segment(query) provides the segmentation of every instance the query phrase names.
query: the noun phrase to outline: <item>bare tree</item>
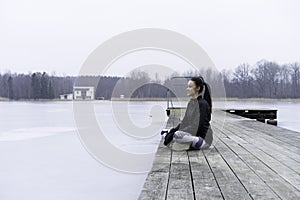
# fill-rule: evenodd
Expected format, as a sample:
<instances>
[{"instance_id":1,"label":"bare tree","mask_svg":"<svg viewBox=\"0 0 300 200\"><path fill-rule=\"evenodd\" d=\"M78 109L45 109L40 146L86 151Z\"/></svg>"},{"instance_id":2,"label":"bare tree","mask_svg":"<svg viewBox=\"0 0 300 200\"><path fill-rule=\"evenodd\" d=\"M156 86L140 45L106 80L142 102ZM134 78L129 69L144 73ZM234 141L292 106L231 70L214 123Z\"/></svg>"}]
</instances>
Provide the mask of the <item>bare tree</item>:
<instances>
[{"instance_id":1,"label":"bare tree","mask_svg":"<svg viewBox=\"0 0 300 200\"><path fill-rule=\"evenodd\" d=\"M256 67L252 72L253 72L256 82L260 98L261 97L276 97L277 93L278 84L279 66L277 63L264 60L257 62Z\"/></svg>"},{"instance_id":2,"label":"bare tree","mask_svg":"<svg viewBox=\"0 0 300 200\"><path fill-rule=\"evenodd\" d=\"M288 65L283 65L279 67L278 80L278 85L279 83L278 90L278 97L281 98L286 98L290 97L291 91L291 70Z\"/></svg>"},{"instance_id":3,"label":"bare tree","mask_svg":"<svg viewBox=\"0 0 300 200\"><path fill-rule=\"evenodd\" d=\"M223 69L221 72L222 77L221 81L222 80L224 85L226 97L232 96L233 90L232 92L231 83L231 78L232 72L231 70L227 70Z\"/></svg>"},{"instance_id":4,"label":"bare tree","mask_svg":"<svg viewBox=\"0 0 300 200\"><path fill-rule=\"evenodd\" d=\"M250 97L254 94L252 93L253 89L253 79L251 75L251 68L249 64L245 63L240 65L235 69L235 70L233 74L233 83L235 83L238 92L238 96L241 97Z\"/></svg>"},{"instance_id":5,"label":"bare tree","mask_svg":"<svg viewBox=\"0 0 300 200\"><path fill-rule=\"evenodd\" d=\"M295 63L290 64L291 73L292 81L292 96L295 98L299 98L300 96L299 92L300 92L299 84L300 78L300 64L295 62Z\"/></svg>"}]
</instances>

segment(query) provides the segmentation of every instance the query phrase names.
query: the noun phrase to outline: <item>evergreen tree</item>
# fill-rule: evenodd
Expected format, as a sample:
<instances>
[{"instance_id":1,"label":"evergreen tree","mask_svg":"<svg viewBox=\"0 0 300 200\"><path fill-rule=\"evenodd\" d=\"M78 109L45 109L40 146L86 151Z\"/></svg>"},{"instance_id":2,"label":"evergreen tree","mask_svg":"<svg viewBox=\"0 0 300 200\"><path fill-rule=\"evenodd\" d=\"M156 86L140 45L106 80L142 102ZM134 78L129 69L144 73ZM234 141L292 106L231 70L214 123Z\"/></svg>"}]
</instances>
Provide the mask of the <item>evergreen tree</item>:
<instances>
[{"instance_id":1,"label":"evergreen tree","mask_svg":"<svg viewBox=\"0 0 300 200\"><path fill-rule=\"evenodd\" d=\"M8 97L9 99L13 99L14 98L13 85L13 79L10 75L8 79Z\"/></svg>"},{"instance_id":2,"label":"evergreen tree","mask_svg":"<svg viewBox=\"0 0 300 200\"><path fill-rule=\"evenodd\" d=\"M42 98L41 97L41 85L40 80L38 74L34 73L33 73L31 77L31 98L36 99Z\"/></svg>"},{"instance_id":3,"label":"evergreen tree","mask_svg":"<svg viewBox=\"0 0 300 200\"><path fill-rule=\"evenodd\" d=\"M2 89L1 94L2 97L7 97L8 99L8 83L7 78L8 74L4 74L2 77L1 84Z\"/></svg>"},{"instance_id":4,"label":"evergreen tree","mask_svg":"<svg viewBox=\"0 0 300 200\"><path fill-rule=\"evenodd\" d=\"M48 77L46 73L45 72L42 74L41 81L41 98L45 99L48 98L49 98L49 94L48 83Z\"/></svg>"},{"instance_id":5,"label":"evergreen tree","mask_svg":"<svg viewBox=\"0 0 300 200\"><path fill-rule=\"evenodd\" d=\"M54 89L54 88L51 81L49 81L48 92L48 97L46 98L53 99L55 98Z\"/></svg>"}]
</instances>

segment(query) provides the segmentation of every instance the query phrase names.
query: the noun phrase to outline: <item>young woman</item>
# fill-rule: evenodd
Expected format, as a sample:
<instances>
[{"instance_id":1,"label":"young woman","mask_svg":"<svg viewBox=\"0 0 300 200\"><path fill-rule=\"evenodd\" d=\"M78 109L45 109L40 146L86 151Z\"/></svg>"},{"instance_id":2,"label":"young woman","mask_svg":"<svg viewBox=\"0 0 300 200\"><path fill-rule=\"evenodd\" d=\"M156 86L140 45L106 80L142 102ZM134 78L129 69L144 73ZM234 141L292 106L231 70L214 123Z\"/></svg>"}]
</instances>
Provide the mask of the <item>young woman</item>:
<instances>
[{"instance_id":1,"label":"young woman","mask_svg":"<svg viewBox=\"0 0 300 200\"><path fill-rule=\"evenodd\" d=\"M164 145L169 145L173 141L182 144L190 144L190 149L204 149L209 147L212 143L213 138L212 133L210 126L211 114L212 104L210 91L209 84L205 83L202 77L194 77L189 80L187 88L187 95L191 98L188 103L186 111L183 120L176 127L169 130L165 136Z\"/></svg>"}]
</instances>

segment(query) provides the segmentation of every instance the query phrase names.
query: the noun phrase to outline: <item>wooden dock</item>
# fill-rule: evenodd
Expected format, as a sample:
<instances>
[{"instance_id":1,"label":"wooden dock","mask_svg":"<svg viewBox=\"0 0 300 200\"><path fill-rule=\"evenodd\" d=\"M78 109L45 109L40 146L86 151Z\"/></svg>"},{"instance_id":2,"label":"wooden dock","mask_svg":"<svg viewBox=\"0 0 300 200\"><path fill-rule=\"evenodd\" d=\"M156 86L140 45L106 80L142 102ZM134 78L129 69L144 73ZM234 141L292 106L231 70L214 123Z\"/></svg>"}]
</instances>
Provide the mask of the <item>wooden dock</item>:
<instances>
[{"instance_id":1,"label":"wooden dock","mask_svg":"<svg viewBox=\"0 0 300 200\"><path fill-rule=\"evenodd\" d=\"M300 133L256 121L227 113L224 119L224 112L220 110L214 110L212 117L212 126L214 133L214 143L210 149L198 151L173 151L166 147L161 143L158 148L152 168L148 175L143 188L138 199L164 199L168 200L175 199L231 199L235 200L248 199L285 199L292 200L300 199ZM180 116L170 113L167 127L171 127L178 122Z\"/></svg>"}]
</instances>

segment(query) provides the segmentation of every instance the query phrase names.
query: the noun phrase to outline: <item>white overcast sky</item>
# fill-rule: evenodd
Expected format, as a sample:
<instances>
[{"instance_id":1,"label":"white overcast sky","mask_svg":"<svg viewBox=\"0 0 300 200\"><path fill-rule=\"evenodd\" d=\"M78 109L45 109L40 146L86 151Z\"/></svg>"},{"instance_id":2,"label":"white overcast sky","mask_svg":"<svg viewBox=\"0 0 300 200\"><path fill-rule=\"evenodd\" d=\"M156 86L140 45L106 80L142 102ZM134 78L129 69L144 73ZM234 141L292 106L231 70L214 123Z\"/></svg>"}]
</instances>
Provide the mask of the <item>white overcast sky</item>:
<instances>
[{"instance_id":1,"label":"white overcast sky","mask_svg":"<svg viewBox=\"0 0 300 200\"><path fill-rule=\"evenodd\" d=\"M47 0L0 0L0 72L10 71L20 73L25 73L37 71L44 71L64 75L76 75L84 61L93 50L103 42L118 34L128 31L141 28L160 28L175 31L187 36L196 42L204 49L214 62L218 69L232 69L242 63L246 62L252 65L262 59L285 63L300 61L300 28L299 24L300 14L299 10L300 0L209 0L205 1L157 0L146 1L142 0L109 0L105 1L97 0ZM109 72L120 76L121 70L117 68ZM140 60L139 65L144 63Z\"/></svg>"}]
</instances>

